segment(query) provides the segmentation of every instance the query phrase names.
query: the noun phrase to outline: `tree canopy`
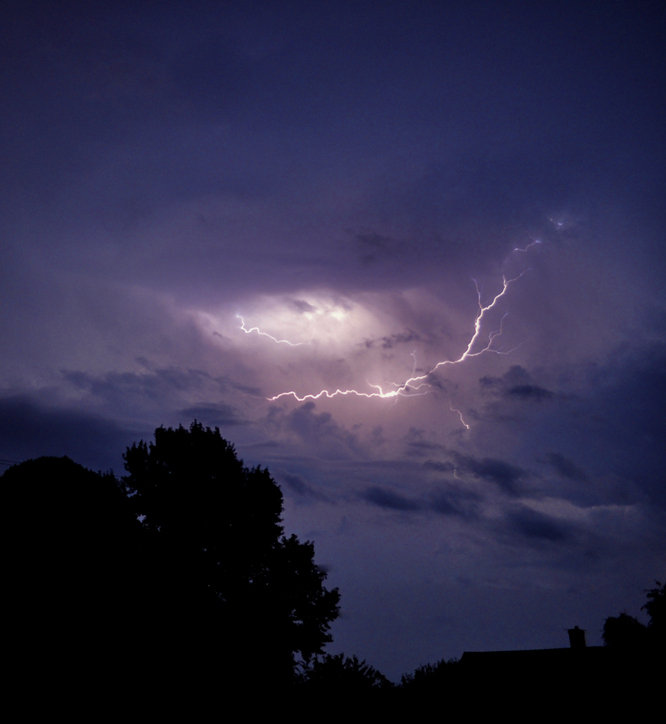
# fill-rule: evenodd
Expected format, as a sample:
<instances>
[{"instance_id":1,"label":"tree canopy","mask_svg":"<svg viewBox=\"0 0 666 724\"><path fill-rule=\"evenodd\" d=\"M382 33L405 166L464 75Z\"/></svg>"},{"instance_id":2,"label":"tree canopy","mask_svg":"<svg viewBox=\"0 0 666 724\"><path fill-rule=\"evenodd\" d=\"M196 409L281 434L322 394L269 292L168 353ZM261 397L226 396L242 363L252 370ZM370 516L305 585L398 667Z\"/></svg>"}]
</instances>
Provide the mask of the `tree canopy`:
<instances>
[{"instance_id":1,"label":"tree canopy","mask_svg":"<svg viewBox=\"0 0 666 724\"><path fill-rule=\"evenodd\" d=\"M647 591L648 602L641 608L646 611L650 619L648 625L648 629L656 641L663 647L666 642L666 580L662 585L658 580L655 587Z\"/></svg>"},{"instance_id":2,"label":"tree canopy","mask_svg":"<svg viewBox=\"0 0 666 724\"><path fill-rule=\"evenodd\" d=\"M306 669L307 688L322 694L349 695L389 688L392 686L383 674L363 660L359 660L356 656L348 657L341 653L336 655L326 655L321 658L317 657Z\"/></svg>"},{"instance_id":3,"label":"tree canopy","mask_svg":"<svg viewBox=\"0 0 666 724\"><path fill-rule=\"evenodd\" d=\"M66 458L41 458L13 466L4 473L7 527L16 552L8 567L9 613L21 634L21 647L9 653L17 670L31 670L53 681L53 690L105 688L100 695L118 698L140 688L146 698L166 700L179 691L183 701L191 701L194 693L248 691L248 686L277 691L296 679L297 665L320 653L331 637L328 629L339 613L339 590L325 588L326 573L314 563L314 545L283 534L281 490L264 467L247 468L220 433L195 422L188 428L157 428L154 442L133 444L124 454L127 475L120 481L110 474L94 473Z\"/></svg>"},{"instance_id":4,"label":"tree canopy","mask_svg":"<svg viewBox=\"0 0 666 724\"><path fill-rule=\"evenodd\" d=\"M644 646L648 640L648 631L646 626L626 612L622 612L617 617L607 617L604 623L602 635L604 645L616 648L632 648Z\"/></svg>"},{"instance_id":5,"label":"tree canopy","mask_svg":"<svg viewBox=\"0 0 666 724\"><path fill-rule=\"evenodd\" d=\"M117 480L112 475L93 473L67 458L45 457L12 466L3 475L5 530L12 548L5 567L6 603L16 646L6 647L12 671L20 675L19 685L40 686L39 697L49 701L49 696L79 698L84 691L90 696L108 696L111 690L117 702L129 686L152 679L156 664L165 667L170 663L165 655L174 650L173 642L164 642L164 624L173 618L164 602L164 582L158 549L138 521Z\"/></svg>"},{"instance_id":6,"label":"tree canopy","mask_svg":"<svg viewBox=\"0 0 666 724\"><path fill-rule=\"evenodd\" d=\"M621 648L654 647L663 649L666 642L666 585L656 581L656 586L646 591L648 600L641 608L647 612L650 619L647 626L625 612L620 613L617 617L609 617L605 619L602 636L606 647Z\"/></svg>"},{"instance_id":7,"label":"tree canopy","mask_svg":"<svg viewBox=\"0 0 666 724\"><path fill-rule=\"evenodd\" d=\"M295 536L285 537L281 523L282 493L266 469L245 467L232 445L221 437L218 429L210 429L195 421L189 428L157 428L154 443L139 442L128 449L124 456L127 474L123 479L131 503L147 529L163 541L178 581L184 581L216 614L215 636L237 669L252 669L256 674L281 679L292 675L297 660L307 661L330 641L329 625L338 615L339 592L324 588L326 573L314 563L314 545L309 542L301 543Z\"/></svg>"}]
</instances>

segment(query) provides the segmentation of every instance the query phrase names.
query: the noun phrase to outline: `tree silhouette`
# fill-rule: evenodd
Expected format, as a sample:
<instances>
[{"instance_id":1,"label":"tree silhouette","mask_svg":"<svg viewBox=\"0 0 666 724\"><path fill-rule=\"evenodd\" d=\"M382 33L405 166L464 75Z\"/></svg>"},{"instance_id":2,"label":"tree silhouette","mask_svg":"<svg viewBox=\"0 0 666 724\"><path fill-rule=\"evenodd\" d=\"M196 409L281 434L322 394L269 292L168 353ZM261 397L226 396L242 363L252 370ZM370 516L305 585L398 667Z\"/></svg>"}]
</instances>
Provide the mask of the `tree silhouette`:
<instances>
[{"instance_id":1,"label":"tree silhouette","mask_svg":"<svg viewBox=\"0 0 666 724\"><path fill-rule=\"evenodd\" d=\"M282 535L282 493L265 468L247 469L219 433L195 422L189 429L157 429L154 443L133 445L124 455L128 475L120 482L111 474L94 473L66 458L40 458L11 467L3 474L5 531L12 550L5 567L6 605L16 644L5 647L11 670L19 673L21 685L39 687L40 696L65 698L69 705L85 696L122 705L138 701L172 714L174 704L190 708L224 691L226 699L253 689L277 692L293 681L297 660L308 661L330 640L329 625L338 615L339 591L324 588L325 573L315 565L313 544Z\"/></svg>"},{"instance_id":2,"label":"tree silhouette","mask_svg":"<svg viewBox=\"0 0 666 724\"><path fill-rule=\"evenodd\" d=\"M636 619L625 612L621 612L617 617L608 617L605 621L602 636L605 646L625 649L638 647L646 645L647 640L647 627Z\"/></svg>"},{"instance_id":3,"label":"tree silhouette","mask_svg":"<svg viewBox=\"0 0 666 724\"><path fill-rule=\"evenodd\" d=\"M656 580L656 587L647 591L648 600L641 609L646 611L650 618L648 625L648 629L654 642L663 648L666 643L666 581L662 584Z\"/></svg>"},{"instance_id":4,"label":"tree silhouette","mask_svg":"<svg viewBox=\"0 0 666 724\"><path fill-rule=\"evenodd\" d=\"M326 655L313 661L305 670L306 687L317 694L333 693L337 696L344 695L356 695L367 692L391 688L392 684L384 675L363 660L359 660L356 656L348 657L341 653L336 655Z\"/></svg>"},{"instance_id":5,"label":"tree silhouette","mask_svg":"<svg viewBox=\"0 0 666 724\"><path fill-rule=\"evenodd\" d=\"M282 684L292 679L297 659L307 661L330 640L329 625L338 615L339 590L324 588L326 574L315 565L313 543L302 543L294 536L285 538L281 524L282 493L265 468L245 468L232 445L221 437L218 429L205 428L196 421L188 429L157 428L154 443L136 443L123 454L128 475L123 480L129 497L145 528L162 541L176 584L168 594L176 599L183 598L183 614L201 622L201 609L207 612L205 631L197 630L197 635L209 642L209 656L225 656L225 675L235 681L250 677ZM192 611L191 601L196 600L198 611Z\"/></svg>"},{"instance_id":6,"label":"tree silhouette","mask_svg":"<svg viewBox=\"0 0 666 724\"><path fill-rule=\"evenodd\" d=\"M460 668L459 661L453 658L448 660L442 659L433 664L426 664L419 667L412 673L402 674L400 684L403 689L413 691L420 695L432 691L440 694L448 686L455 685Z\"/></svg>"},{"instance_id":7,"label":"tree silhouette","mask_svg":"<svg viewBox=\"0 0 666 724\"><path fill-rule=\"evenodd\" d=\"M156 650L165 621L171 619L162 603L164 587L158 555L146 530L140 526L117 480L112 475L93 473L67 458L45 457L12 466L2 476L4 496L4 531L11 551L4 569L6 615L14 635L7 637L6 657L18 679L17 686L34 686L31 696L53 701L52 696L74 702L83 696L120 698L138 684L145 689L145 683L156 662L166 665L167 648Z\"/></svg>"},{"instance_id":8,"label":"tree silhouette","mask_svg":"<svg viewBox=\"0 0 666 724\"><path fill-rule=\"evenodd\" d=\"M663 648L666 641L666 585L656 581L656 586L646 591L648 600L641 608L647 612L650 619L647 626L641 623L635 618L624 612L615 617L609 617L605 620L602 637L605 645L618 648L631 648L648 646L652 648Z\"/></svg>"}]
</instances>

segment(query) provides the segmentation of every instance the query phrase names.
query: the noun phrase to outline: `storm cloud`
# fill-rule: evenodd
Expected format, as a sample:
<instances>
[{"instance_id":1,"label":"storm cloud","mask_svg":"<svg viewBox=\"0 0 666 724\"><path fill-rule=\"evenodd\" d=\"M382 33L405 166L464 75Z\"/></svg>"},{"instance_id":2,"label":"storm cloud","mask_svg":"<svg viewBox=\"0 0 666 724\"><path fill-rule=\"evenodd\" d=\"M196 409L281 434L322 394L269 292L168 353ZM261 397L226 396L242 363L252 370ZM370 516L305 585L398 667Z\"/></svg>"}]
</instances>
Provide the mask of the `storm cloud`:
<instances>
[{"instance_id":1,"label":"storm cloud","mask_svg":"<svg viewBox=\"0 0 666 724\"><path fill-rule=\"evenodd\" d=\"M0 336L0 458L4 465L42 455L65 455L94 469L122 471L122 452L161 425L190 424L193 419L221 429L247 464L267 466L284 491L284 529L312 542L333 586L340 586L344 615L334 625L332 650L358 655L393 678L421 664L477 650L563 646L560 633L573 625L599 632L604 616L641 607L643 590L664 573L666 358L664 92L664 3L614 4L551 2L528 4L308 4L284 3L200 3L81 9L73 3L12 5L2 25L3 183L0 195Z\"/></svg>"}]
</instances>

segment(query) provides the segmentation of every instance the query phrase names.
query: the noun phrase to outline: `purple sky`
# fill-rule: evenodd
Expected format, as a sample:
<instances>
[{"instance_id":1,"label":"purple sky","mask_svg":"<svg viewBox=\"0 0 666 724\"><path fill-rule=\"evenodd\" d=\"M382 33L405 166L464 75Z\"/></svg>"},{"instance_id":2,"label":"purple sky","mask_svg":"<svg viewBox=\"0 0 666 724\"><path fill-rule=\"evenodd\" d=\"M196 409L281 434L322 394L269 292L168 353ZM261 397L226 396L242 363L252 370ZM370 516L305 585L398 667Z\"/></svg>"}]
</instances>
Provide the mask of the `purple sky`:
<instances>
[{"instance_id":1,"label":"purple sky","mask_svg":"<svg viewBox=\"0 0 666 724\"><path fill-rule=\"evenodd\" d=\"M314 541L318 558L342 593L342 609L330 651L357 654L393 679L423 663L471 650L567 646L566 628L579 624L598 645L603 619L625 608L637 615L647 587L666 574L666 325L664 4L660 2L185 2L108 3L106 11L87 3L27 2L2 14L2 63L0 459L18 461L45 454L66 454L89 467L122 473L121 452L160 425L216 424L248 464L266 464L285 493L285 529ZM305 398L339 389L392 395ZM512 282L474 330L479 310L503 290L503 278Z\"/></svg>"}]
</instances>

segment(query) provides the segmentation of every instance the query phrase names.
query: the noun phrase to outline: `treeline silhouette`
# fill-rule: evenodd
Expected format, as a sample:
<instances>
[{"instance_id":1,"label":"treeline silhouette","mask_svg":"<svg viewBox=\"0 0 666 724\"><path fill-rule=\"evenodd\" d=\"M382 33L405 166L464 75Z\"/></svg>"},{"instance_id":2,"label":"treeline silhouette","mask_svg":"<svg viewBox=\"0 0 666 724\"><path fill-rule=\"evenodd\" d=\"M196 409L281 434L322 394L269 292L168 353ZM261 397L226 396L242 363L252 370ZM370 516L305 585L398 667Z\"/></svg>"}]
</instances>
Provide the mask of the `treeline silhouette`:
<instances>
[{"instance_id":1,"label":"treeline silhouette","mask_svg":"<svg viewBox=\"0 0 666 724\"><path fill-rule=\"evenodd\" d=\"M10 547L6 571L11 636L7 652L15 688L37 689L39 696L71 706L91 700L106 706L144 708L155 713L210 706L212 701L223 701L223 709L239 699L254 707L288 702L305 710L326 699L333 707L370 705L391 712L433 705L443 697L463 708L475 704L479 688L501 694L522 681L507 681L507 672L465 668L463 659L427 664L402 677L398 686L357 657L322 653L331 639L329 627L339 614L339 591L325 588L326 573L314 563L314 544L283 534L281 491L266 469L246 467L220 432L195 422L188 428L157 428L154 443L139 442L124 452L125 477L91 472L68 458L46 457L12 466L1 476L5 495L4 520ZM657 583L644 607L651 620L645 627L627 614L605 620L604 637L607 648L648 658L664 652L664 586ZM539 690L561 683L557 664L534 681Z\"/></svg>"}]
</instances>

